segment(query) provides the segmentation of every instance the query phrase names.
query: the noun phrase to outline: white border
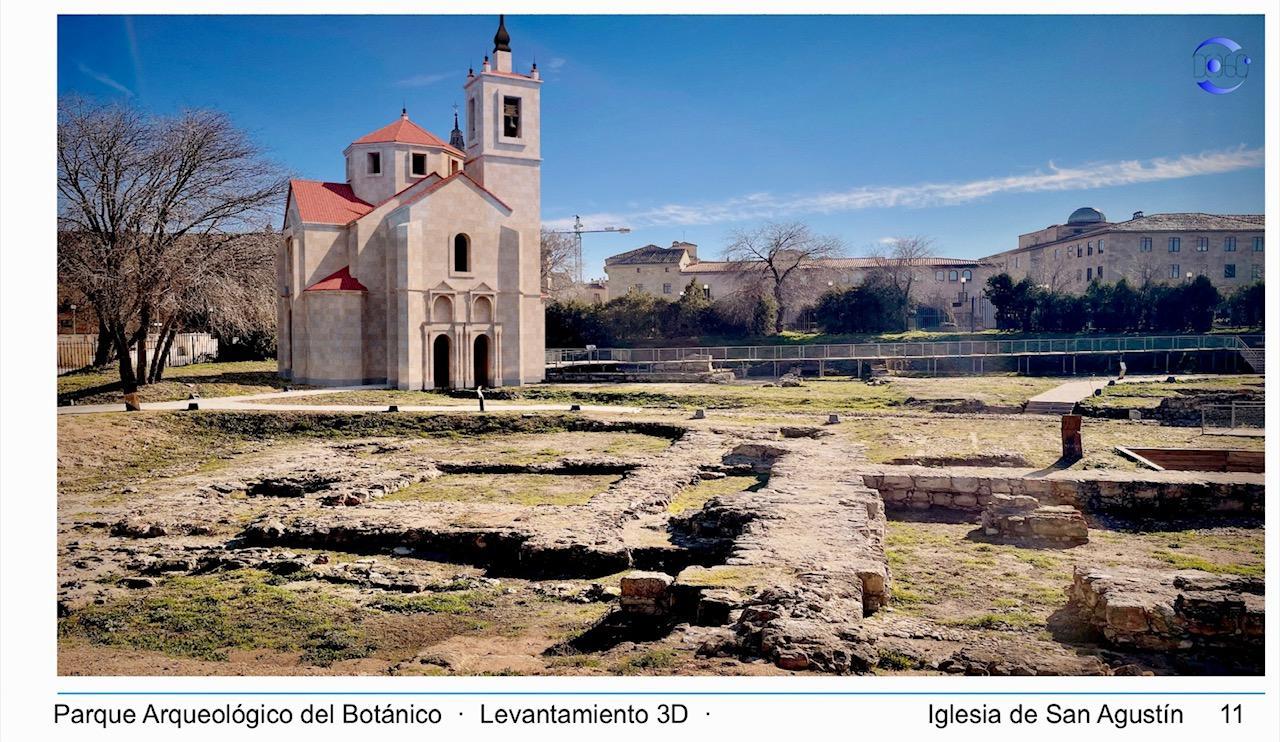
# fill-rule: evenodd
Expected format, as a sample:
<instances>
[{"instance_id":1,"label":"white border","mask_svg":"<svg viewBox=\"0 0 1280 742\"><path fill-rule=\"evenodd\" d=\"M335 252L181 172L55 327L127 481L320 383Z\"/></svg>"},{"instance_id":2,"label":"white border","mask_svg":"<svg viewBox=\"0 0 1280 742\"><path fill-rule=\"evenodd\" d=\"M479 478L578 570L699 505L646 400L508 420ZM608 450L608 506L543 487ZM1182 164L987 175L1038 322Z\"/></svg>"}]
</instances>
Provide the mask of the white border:
<instances>
[{"instance_id":1,"label":"white border","mask_svg":"<svg viewBox=\"0 0 1280 742\"><path fill-rule=\"evenodd\" d=\"M925 678L919 677L665 678L59 678L56 673L55 461L54 300L56 21L57 13L365 13L443 14L518 13L843 13L851 10L845 2L803 2L769 5L754 1L630 3L624 8L577 0L455 3L377 0L370 2L243 0L183 2L66 0L37 4L8 1L0 12L0 210L0 428L0 732L5 739L22 741L51 728L53 693L58 690L162 689L167 690L359 690L482 691L486 690L737 691L959 690L966 691L1120 691L1151 690L1185 692L1267 690L1268 696L1245 700L1252 721L1247 734L1213 722L1223 699L1179 699L1195 712L1182 728L1128 729L1128 737L1179 738L1215 734L1276 739L1278 663L1276 567L1277 533L1274 507L1266 515L1268 637L1265 678ZM387 727L380 734L519 734L534 739L606 734L626 738L695 734L700 738L789 734L856 736L921 735L931 729L921 722L923 703L948 699L738 697L681 699L709 715L681 728L511 729L448 724L436 730ZM1273 2L1249 1L1083 2L1025 4L987 1L964 4L967 13L1174 14L1266 14L1266 205L1280 204L1276 81L1280 79L1277 25L1280 16ZM946 733L963 738L1100 736L1105 728L958 728ZM948 2L860 2L856 12L904 14L951 13ZM1278 287L1276 213L1267 222L1269 283ZM272 735L348 739L352 729L335 726ZM216 728L182 731L192 739L237 738L236 729ZM1268 486L1273 492L1278 477L1275 436L1267 437ZM173 739L174 732L138 729L126 732L139 739ZM441 702L446 707L471 713L479 698ZM559 699L496 699L504 705L551 703ZM1276 289L1268 298L1268 318L1278 321ZM90 733L90 729L52 729L56 737ZM1278 391L1274 378L1266 384L1272 399ZM435 704L429 697L396 701ZM985 699L958 699L975 706ZM1268 428L1277 413L1268 409ZM580 703L609 702L588 697ZM656 699L631 699L652 705Z\"/></svg>"}]
</instances>

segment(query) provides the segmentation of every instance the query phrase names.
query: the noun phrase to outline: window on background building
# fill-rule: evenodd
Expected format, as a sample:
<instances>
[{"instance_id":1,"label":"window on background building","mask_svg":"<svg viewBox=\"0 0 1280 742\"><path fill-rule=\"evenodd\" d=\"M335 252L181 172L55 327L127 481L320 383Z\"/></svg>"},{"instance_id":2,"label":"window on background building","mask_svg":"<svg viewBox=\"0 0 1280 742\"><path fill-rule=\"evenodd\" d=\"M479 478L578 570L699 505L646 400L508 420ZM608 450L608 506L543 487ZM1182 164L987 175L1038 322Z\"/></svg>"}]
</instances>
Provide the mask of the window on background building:
<instances>
[{"instance_id":1,"label":"window on background building","mask_svg":"<svg viewBox=\"0 0 1280 742\"><path fill-rule=\"evenodd\" d=\"M948 280L953 282L958 281L959 277L958 271L954 270L950 270L948 276Z\"/></svg>"},{"instance_id":2,"label":"window on background building","mask_svg":"<svg viewBox=\"0 0 1280 742\"><path fill-rule=\"evenodd\" d=\"M1208 251L1209 245L1209 241L1207 237L1199 237L1197 240L1197 245L1196 249L1200 252L1204 252Z\"/></svg>"},{"instance_id":3,"label":"window on background building","mask_svg":"<svg viewBox=\"0 0 1280 742\"><path fill-rule=\"evenodd\" d=\"M1093 268L1091 267L1086 269L1086 280L1093 281Z\"/></svg>"},{"instance_id":4,"label":"window on background building","mask_svg":"<svg viewBox=\"0 0 1280 742\"><path fill-rule=\"evenodd\" d=\"M1180 252L1180 237L1170 237L1168 240L1168 252Z\"/></svg>"},{"instance_id":5,"label":"window on background building","mask_svg":"<svg viewBox=\"0 0 1280 742\"><path fill-rule=\"evenodd\" d=\"M1263 236L1255 236L1252 241L1253 245L1253 249L1256 253L1264 250L1263 241Z\"/></svg>"},{"instance_id":6,"label":"window on background building","mask_svg":"<svg viewBox=\"0 0 1280 742\"><path fill-rule=\"evenodd\" d=\"M521 134L521 99L517 97L504 96L503 101L503 133L505 137L512 138L519 138Z\"/></svg>"},{"instance_id":7,"label":"window on background building","mask_svg":"<svg viewBox=\"0 0 1280 742\"><path fill-rule=\"evenodd\" d=\"M460 233L454 237L453 252L453 271L463 273L469 272L470 268L470 240L468 236Z\"/></svg>"},{"instance_id":8,"label":"window on background building","mask_svg":"<svg viewBox=\"0 0 1280 742\"><path fill-rule=\"evenodd\" d=\"M1076 279L1078 282L1083 280L1083 269L1077 269L1077 275Z\"/></svg>"},{"instance_id":9,"label":"window on background building","mask_svg":"<svg viewBox=\"0 0 1280 742\"><path fill-rule=\"evenodd\" d=\"M709 285L704 284L703 289L704 298L710 300L712 297L711 289Z\"/></svg>"},{"instance_id":10,"label":"window on background building","mask_svg":"<svg viewBox=\"0 0 1280 742\"><path fill-rule=\"evenodd\" d=\"M1054 252L1054 256L1055 260L1059 260L1060 258L1060 249L1055 247Z\"/></svg>"},{"instance_id":11,"label":"window on background building","mask_svg":"<svg viewBox=\"0 0 1280 742\"><path fill-rule=\"evenodd\" d=\"M457 173L459 170L459 161L455 159L450 159L450 175Z\"/></svg>"},{"instance_id":12,"label":"window on background building","mask_svg":"<svg viewBox=\"0 0 1280 742\"><path fill-rule=\"evenodd\" d=\"M1223 277L1226 278L1232 279L1236 277L1236 268L1235 264L1225 264L1224 267Z\"/></svg>"},{"instance_id":13,"label":"window on background building","mask_svg":"<svg viewBox=\"0 0 1280 742\"><path fill-rule=\"evenodd\" d=\"M1170 267L1169 277L1172 279L1176 279L1181 277L1181 272L1179 264L1171 264Z\"/></svg>"},{"instance_id":14,"label":"window on background building","mask_svg":"<svg viewBox=\"0 0 1280 742\"><path fill-rule=\"evenodd\" d=\"M424 153L413 153L411 156L411 174L414 176L425 176L427 169L427 155Z\"/></svg>"},{"instance_id":15,"label":"window on background building","mask_svg":"<svg viewBox=\"0 0 1280 742\"><path fill-rule=\"evenodd\" d=\"M670 267L664 267L664 273L669 273L670 271Z\"/></svg>"},{"instance_id":16,"label":"window on background building","mask_svg":"<svg viewBox=\"0 0 1280 742\"><path fill-rule=\"evenodd\" d=\"M1229 236L1224 239L1224 252L1234 252L1237 248L1237 238L1234 236Z\"/></svg>"},{"instance_id":17,"label":"window on background building","mask_svg":"<svg viewBox=\"0 0 1280 742\"><path fill-rule=\"evenodd\" d=\"M946 272L943 270L937 270L935 273L935 277L937 281L942 282L940 281L945 281L946 277Z\"/></svg>"},{"instance_id":18,"label":"window on background building","mask_svg":"<svg viewBox=\"0 0 1280 742\"><path fill-rule=\"evenodd\" d=\"M663 283L663 293L668 295L672 293L672 284L668 283Z\"/></svg>"},{"instance_id":19,"label":"window on background building","mask_svg":"<svg viewBox=\"0 0 1280 742\"><path fill-rule=\"evenodd\" d=\"M1140 251L1145 252L1152 252L1152 239L1149 237L1142 237L1140 244Z\"/></svg>"},{"instance_id":20,"label":"window on background building","mask_svg":"<svg viewBox=\"0 0 1280 742\"><path fill-rule=\"evenodd\" d=\"M1097 244L1097 248L1098 254L1103 254L1104 250L1104 240L1099 240Z\"/></svg>"},{"instance_id":21,"label":"window on background building","mask_svg":"<svg viewBox=\"0 0 1280 742\"><path fill-rule=\"evenodd\" d=\"M1076 249L1076 257L1083 257L1083 247L1077 244Z\"/></svg>"},{"instance_id":22,"label":"window on background building","mask_svg":"<svg viewBox=\"0 0 1280 742\"><path fill-rule=\"evenodd\" d=\"M1087 245L1087 255L1092 257L1093 253L1093 244L1090 240Z\"/></svg>"},{"instance_id":23,"label":"window on background building","mask_svg":"<svg viewBox=\"0 0 1280 742\"><path fill-rule=\"evenodd\" d=\"M367 175L381 175L381 159L380 152L369 152L367 155Z\"/></svg>"},{"instance_id":24,"label":"window on background building","mask_svg":"<svg viewBox=\"0 0 1280 742\"><path fill-rule=\"evenodd\" d=\"M972 281L973 275L971 270L964 270L962 273L962 277L967 281Z\"/></svg>"},{"instance_id":25,"label":"window on background building","mask_svg":"<svg viewBox=\"0 0 1280 742\"><path fill-rule=\"evenodd\" d=\"M1258 280L1262 279L1263 275L1263 264L1253 264L1251 270L1251 276L1253 280Z\"/></svg>"},{"instance_id":26,"label":"window on background building","mask_svg":"<svg viewBox=\"0 0 1280 742\"><path fill-rule=\"evenodd\" d=\"M1020 267L1020 256L1015 256L1014 261L1014 267L1016 268ZM951 280L957 280L953 278L952 278Z\"/></svg>"},{"instance_id":27,"label":"window on background building","mask_svg":"<svg viewBox=\"0 0 1280 742\"><path fill-rule=\"evenodd\" d=\"M1100 281L1103 277L1103 266L1099 265L1097 269L1097 277Z\"/></svg>"},{"instance_id":28,"label":"window on background building","mask_svg":"<svg viewBox=\"0 0 1280 742\"><path fill-rule=\"evenodd\" d=\"M636 273L639 274L641 272L641 268L637 267L636 269Z\"/></svg>"},{"instance_id":29,"label":"window on background building","mask_svg":"<svg viewBox=\"0 0 1280 742\"><path fill-rule=\"evenodd\" d=\"M475 98L469 98L468 103L467 121L468 123L468 141L474 141L476 134L476 111Z\"/></svg>"}]
</instances>

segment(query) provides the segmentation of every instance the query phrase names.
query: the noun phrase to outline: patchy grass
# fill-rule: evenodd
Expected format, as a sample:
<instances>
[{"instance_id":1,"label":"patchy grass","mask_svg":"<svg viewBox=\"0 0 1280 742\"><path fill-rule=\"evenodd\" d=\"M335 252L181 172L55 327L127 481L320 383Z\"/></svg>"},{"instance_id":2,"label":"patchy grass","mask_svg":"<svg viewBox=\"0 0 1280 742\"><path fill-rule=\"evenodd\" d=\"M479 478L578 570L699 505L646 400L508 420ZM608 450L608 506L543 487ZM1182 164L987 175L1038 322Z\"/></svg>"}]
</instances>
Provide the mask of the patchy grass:
<instances>
[{"instance_id":1,"label":"patchy grass","mask_svg":"<svg viewBox=\"0 0 1280 742\"><path fill-rule=\"evenodd\" d=\"M162 381L141 387L139 393L142 402L160 402L186 399L193 391L204 397L237 396L278 391L288 382L277 377L276 362L272 360L196 364L166 369ZM114 365L106 368L91 368L59 376L57 380L57 405L80 404L105 404L122 402L122 393L117 369ZM306 388L294 383L293 388Z\"/></svg>"},{"instance_id":2,"label":"patchy grass","mask_svg":"<svg viewBox=\"0 0 1280 742\"><path fill-rule=\"evenodd\" d=\"M957 460L1000 453L1021 457L1031 469L1054 466L1061 454L1061 435L1059 421L1035 416L1008 415L971 417L952 415L854 415L843 419L841 425L831 427L833 432L866 446L867 456L872 462L887 463L920 456L953 458ZM1224 448L1262 451L1263 438L1201 435L1199 428L1162 426L1151 422L1085 418L1082 425L1086 458L1072 464L1073 469L1100 468L1137 471L1139 465L1115 453L1114 446Z\"/></svg>"},{"instance_id":3,"label":"patchy grass","mask_svg":"<svg viewBox=\"0 0 1280 742\"><path fill-rule=\"evenodd\" d=\"M702 480L681 490L668 506L668 511L673 514L678 514L688 510L700 508L713 497L760 489L768 481L766 476L728 476L718 479Z\"/></svg>"},{"instance_id":4,"label":"patchy grass","mask_svg":"<svg viewBox=\"0 0 1280 742\"><path fill-rule=\"evenodd\" d=\"M958 619L944 621L945 624L960 627L981 629L1004 630L1018 630L1043 626L1043 619L1037 616L1022 610L1010 610L1002 612L990 612Z\"/></svg>"},{"instance_id":5,"label":"patchy grass","mask_svg":"<svg viewBox=\"0 0 1280 742\"><path fill-rule=\"evenodd\" d=\"M1089 397L1081 403L1083 407L1096 409L1154 409L1166 398L1228 392L1253 394L1262 399L1264 392L1263 376L1247 375L1232 375L1203 378L1195 378L1170 382L1163 381L1119 383L1113 386L1103 387L1102 395Z\"/></svg>"},{"instance_id":6,"label":"patchy grass","mask_svg":"<svg viewBox=\"0 0 1280 742\"><path fill-rule=\"evenodd\" d=\"M628 656L616 663L612 668L615 674L624 675L632 675L650 673L654 671L674 668L679 662L679 656L676 651L666 648L658 648Z\"/></svg>"},{"instance_id":7,"label":"patchy grass","mask_svg":"<svg viewBox=\"0 0 1280 742\"><path fill-rule=\"evenodd\" d=\"M472 591L464 592L448 592L440 594L390 595L380 597L370 604L371 608L390 613L404 613L408 614L425 613L460 615L469 615L490 604L489 597Z\"/></svg>"},{"instance_id":8,"label":"patchy grass","mask_svg":"<svg viewBox=\"0 0 1280 742\"><path fill-rule=\"evenodd\" d=\"M301 652L303 662L324 667L340 660L369 656L376 644L361 626L361 611L355 605L314 588L292 589L271 584L270 574L254 570L242 570L235 573L193 577L175 577L142 594L112 603L87 607L59 621L59 636L79 636L95 643L158 651L168 655L224 661L230 649L270 649Z\"/></svg>"},{"instance_id":9,"label":"patchy grass","mask_svg":"<svg viewBox=\"0 0 1280 742\"><path fill-rule=\"evenodd\" d=\"M890 521L886 537L886 552L893 577L890 606L893 612L922 616L942 624L977 631L1039 631L1045 629L1050 615L1067 603L1065 588L1070 584L1074 566L1134 568L1151 571L1194 569L1225 574L1263 575L1263 528L1219 528L1190 531L1138 533L1092 529L1089 543L1068 549L1039 549L975 540L973 524Z\"/></svg>"},{"instance_id":10,"label":"patchy grass","mask_svg":"<svg viewBox=\"0 0 1280 742\"><path fill-rule=\"evenodd\" d=\"M1265 569L1263 564L1220 563L1204 557L1175 553L1163 550L1157 550L1151 553L1154 558L1167 563L1177 569L1199 570L1212 573L1263 577Z\"/></svg>"},{"instance_id":11,"label":"patchy grass","mask_svg":"<svg viewBox=\"0 0 1280 742\"><path fill-rule=\"evenodd\" d=\"M501 390L502 399L512 402L639 406L657 408L743 409L800 412L854 411L922 407L929 410L934 404L974 400L991 405L1014 406L1062 382L1051 377L989 376L930 378L894 377L889 384L872 386L853 379L806 379L802 387L765 386L765 382L743 382L728 384L672 383L570 384L551 383ZM473 401L434 392L391 390L362 390L296 398L288 402L305 404L432 405L475 405Z\"/></svg>"},{"instance_id":12,"label":"patchy grass","mask_svg":"<svg viewBox=\"0 0 1280 742\"><path fill-rule=\"evenodd\" d=\"M495 502L525 505L583 505L621 478L614 475L510 474L447 474L431 480L414 484L384 497L382 501L410 501Z\"/></svg>"}]
</instances>

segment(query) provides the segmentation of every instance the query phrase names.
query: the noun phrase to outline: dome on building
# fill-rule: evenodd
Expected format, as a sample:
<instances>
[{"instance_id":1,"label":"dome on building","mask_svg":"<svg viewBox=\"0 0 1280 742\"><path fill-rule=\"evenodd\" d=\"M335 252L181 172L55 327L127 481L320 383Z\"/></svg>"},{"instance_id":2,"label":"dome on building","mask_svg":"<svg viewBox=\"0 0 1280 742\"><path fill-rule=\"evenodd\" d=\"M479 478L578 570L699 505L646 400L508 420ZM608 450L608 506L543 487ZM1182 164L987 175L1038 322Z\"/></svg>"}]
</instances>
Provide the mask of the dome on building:
<instances>
[{"instance_id":1,"label":"dome on building","mask_svg":"<svg viewBox=\"0 0 1280 742\"><path fill-rule=\"evenodd\" d=\"M1091 207L1081 207L1072 212L1067 221L1067 224L1087 224L1102 223L1106 221L1105 215L1099 211Z\"/></svg>"}]
</instances>

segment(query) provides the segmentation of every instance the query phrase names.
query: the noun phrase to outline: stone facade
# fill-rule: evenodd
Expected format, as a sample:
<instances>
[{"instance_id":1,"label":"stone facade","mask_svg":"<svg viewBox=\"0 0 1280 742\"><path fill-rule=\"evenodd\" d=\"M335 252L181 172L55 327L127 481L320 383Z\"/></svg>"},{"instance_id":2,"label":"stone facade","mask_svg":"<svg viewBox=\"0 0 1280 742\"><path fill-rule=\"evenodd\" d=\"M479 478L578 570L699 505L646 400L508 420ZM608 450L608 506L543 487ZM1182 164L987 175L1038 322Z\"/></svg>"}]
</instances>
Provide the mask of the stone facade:
<instances>
[{"instance_id":1,"label":"stone facade","mask_svg":"<svg viewBox=\"0 0 1280 742\"><path fill-rule=\"evenodd\" d=\"M1092 281L1114 282L1124 278L1135 287L1152 282L1176 282L1204 274L1224 293L1262 279L1265 260L1264 219L1262 215L1220 215L1189 213L1145 214L1136 211L1130 220L1109 223L1100 212L1087 208L1078 209L1064 225L1054 225L1019 236L1018 248L983 259L995 263L1015 280L1026 277L1055 289L1081 294Z\"/></svg>"},{"instance_id":2,"label":"stone facade","mask_svg":"<svg viewBox=\"0 0 1280 742\"><path fill-rule=\"evenodd\" d=\"M417 125L403 111L399 120L358 139L345 150L347 180L343 184L296 180L291 184L277 266L280 375L315 386L381 382L400 389L520 385L542 380L545 361L539 249L540 211L540 77L535 67L527 74L513 72L510 48L495 37L495 51L479 71L469 71L465 85L469 139L465 142L455 114L453 135L448 143Z\"/></svg>"}]
</instances>

